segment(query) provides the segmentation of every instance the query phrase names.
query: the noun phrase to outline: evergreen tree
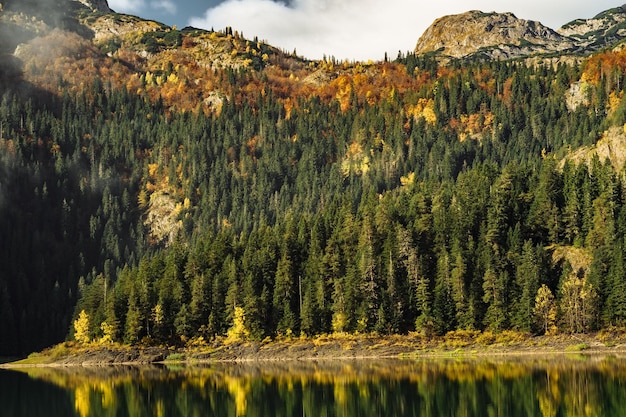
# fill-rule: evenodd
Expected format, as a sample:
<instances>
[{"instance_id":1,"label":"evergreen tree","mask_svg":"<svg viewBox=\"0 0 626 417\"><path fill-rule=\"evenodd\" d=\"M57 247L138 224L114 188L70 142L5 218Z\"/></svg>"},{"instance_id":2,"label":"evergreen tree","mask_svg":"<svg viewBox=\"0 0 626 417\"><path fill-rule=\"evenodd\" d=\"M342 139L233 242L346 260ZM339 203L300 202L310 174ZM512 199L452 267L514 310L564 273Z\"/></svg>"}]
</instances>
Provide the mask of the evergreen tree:
<instances>
[{"instance_id":1,"label":"evergreen tree","mask_svg":"<svg viewBox=\"0 0 626 417\"><path fill-rule=\"evenodd\" d=\"M542 279L543 272L542 267L543 260L540 256L540 249L534 247L531 241L527 240L524 244L521 255L521 258L516 270L515 282L517 287L512 324L523 331L528 331L532 330L535 301Z\"/></svg>"}]
</instances>

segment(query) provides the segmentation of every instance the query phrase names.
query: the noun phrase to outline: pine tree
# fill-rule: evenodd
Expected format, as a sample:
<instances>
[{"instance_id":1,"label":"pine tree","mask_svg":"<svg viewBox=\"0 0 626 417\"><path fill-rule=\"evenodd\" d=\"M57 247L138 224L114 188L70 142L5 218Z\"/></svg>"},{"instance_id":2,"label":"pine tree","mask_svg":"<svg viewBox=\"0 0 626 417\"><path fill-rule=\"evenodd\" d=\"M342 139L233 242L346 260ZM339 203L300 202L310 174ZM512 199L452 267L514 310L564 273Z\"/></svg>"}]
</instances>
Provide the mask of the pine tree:
<instances>
[{"instance_id":1,"label":"pine tree","mask_svg":"<svg viewBox=\"0 0 626 417\"><path fill-rule=\"evenodd\" d=\"M139 342L143 334L144 327L143 329L144 318L139 308L136 294L134 290L132 290L128 299L128 309L126 315L125 332L124 341L131 344Z\"/></svg>"},{"instance_id":2,"label":"pine tree","mask_svg":"<svg viewBox=\"0 0 626 417\"><path fill-rule=\"evenodd\" d=\"M466 264L459 246L455 243L452 253L454 260L452 265L452 269L450 273L452 284L452 297L454 301L456 310L456 320L460 329L473 329L473 321L472 312L470 308L468 293L466 286L467 265Z\"/></svg>"},{"instance_id":3,"label":"pine tree","mask_svg":"<svg viewBox=\"0 0 626 417\"><path fill-rule=\"evenodd\" d=\"M285 250L278 263L276 274L273 299L273 304L276 314L276 331L280 334L290 334L298 330L297 319L299 314L293 309L298 302L296 287L296 283L293 276L293 264Z\"/></svg>"},{"instance_id":4,"label":"pine tree","mask_svg":"<svg viewBox=\"0 0 626 417\"><path fill-rule=\"evenodd\" d=\"M537 250L529 239L524 244L522 250L521 258L516 270L515 281L517 289L516 294L516 301L514 305L514 315L512 324L522 331L530 331L533 323L533 309L537 292L540 284L542 271L541 268L542 261L537 254Z\"/></svg>"},{"instance_id":5,"label":"pine tree","mask_svg":"<svg viewBox=\"0 0 626 417\"><path fill-rule=\"evenodd\" d=\"M484 293L483 300L487 305L487 308L484 320L484 324L492 331L500 331L506 328L507 322L507 315L505 295L506 293L506 284L508 281L508 273L504 271L497 273L491 266L486 269L483 279L483 289Z\"/></svg>"},{"instance_id":6,"label":"pine tree","mask_svg":"<svg viewBox=\"0 0 626 417\"><path fill-rule=\"evenodd\" d=\"M456 318L455 303L452 297L453 289L453 284L450 272L450 259L447 250L444 249L440 252L437 264L437 272L434 289L433 304L433 315L437 333L443 334L456 328Z\"/></svg>"}]
</instances>

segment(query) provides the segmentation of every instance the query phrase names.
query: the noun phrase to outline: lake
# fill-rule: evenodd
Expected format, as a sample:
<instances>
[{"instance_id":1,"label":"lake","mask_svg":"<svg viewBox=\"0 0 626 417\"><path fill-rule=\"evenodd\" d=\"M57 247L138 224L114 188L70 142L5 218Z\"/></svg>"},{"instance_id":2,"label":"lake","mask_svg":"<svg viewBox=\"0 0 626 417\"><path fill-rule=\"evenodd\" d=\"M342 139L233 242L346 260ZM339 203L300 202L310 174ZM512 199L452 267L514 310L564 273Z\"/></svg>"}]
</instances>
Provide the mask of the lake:
<instances>
[{"instance_id":1,"label":"lake","mask_svg":"<svg viewBox=\"0 0 626 417\"><path fill-rule=\"evenodd\" d=\"M181 416L343 416L347 417L366 416L475 417L568 416L626 416L626 357L546 356L527 358L460 359L452 357L411 360L357 360L353 361L232 363L134 367L92 367L28 368L20 371L0 370L0 416L64 416L166 417Z\"/></svg>"}]
</instances>

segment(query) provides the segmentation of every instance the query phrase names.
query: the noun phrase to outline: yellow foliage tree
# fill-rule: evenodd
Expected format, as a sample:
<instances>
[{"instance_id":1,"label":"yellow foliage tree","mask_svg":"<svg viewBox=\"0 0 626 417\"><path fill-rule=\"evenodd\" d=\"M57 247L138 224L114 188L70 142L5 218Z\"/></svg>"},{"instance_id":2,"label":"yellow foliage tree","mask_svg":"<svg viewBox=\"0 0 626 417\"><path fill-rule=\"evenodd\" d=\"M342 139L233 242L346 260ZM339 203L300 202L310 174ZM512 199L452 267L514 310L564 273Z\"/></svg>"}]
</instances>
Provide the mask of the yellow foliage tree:
<instances>
[{"instance_id":1,"label":"yellow foliage tree","mask_svg":"<svg viewBox=\"0 0 626 417\"><path fill-rule=\"evenodd\" d=\"M114 342L115 331L115 327L113 325L109 324L105 321L103 322L102 322L100 327L104 335L100 338L99 343L102 344L110 344Z\"/></svg>"},{"instance_id":2,"label":"yellow foliage tree","mask_svg":"<svg viewBox=\"0 0 626 417\"><path fill-rule=\"evenodd\" d=\"M536 296L534 309L533 309L536 325L541 328L546 335L553 334L557 332L556 319L557 312L553 294L549 288L544 283L539 289Z\"/></svg>"},{"instance_id":3,"label":"yellow foliage tree","mask_svg":"<svg viewBox=\"0 0 626 417\"><path fill-rule=\"evenodd\" d=\"M348 319L347 315L343 312L335 312L337 313L333 314L332 321L332 328L334 333L343 333L347 327L348 323Z\"/></svg>"},{"instance_id":4,"label":"yellow foliage tree","mask_svg":"<svg viewBox=\"0 0 626 417\"><path fill-rule=\"evenodd\" d=\"M145 75L144 79L146 85L150 85L154 83L154 74L148 71Z\"/></svg>"},{"instance_id":5,"label":"yellow foliage tree","mask_svg":"<svg viewBox=\"0 0 626 417\"><path fill-rule=\"evenodd\" d=\"M90 324L89 323L89 317L85 310L81 310L77 319L73 322L75 332L74 335L75 340L80 343L85 344L90 343L89 328Z\"/></svg>"},{"instance_id":6,"label":"yellow foliage tree","mask_svg":"<svg viewBox=\"0 0 626 417\"><path fill-rule=\"evenodd\" d=\"M241 307L235 307L234 313L233 326L228 330L227 335L227 342L235 342L245 340L250 336L250 333L246 326L245 321L245 310Z\"/></svg>"},{"instance_id":7,"label":"yellow foliage tree","mask_svg":"<svg viewBox=\"0 0 626 417\"><path fill-rule=\"evenodd\" d=\"M401 176L400 181L401 185L404 186L408 186L413 184L415 179L415 174L414 172L410 172L405 176Z\"/></svg>"},{"instance_id":8,"label":"yellow foliage tree","mask_svg":"<svg viewBox=\"0 0 626 417\"><path fill-rule=\"evenodd\" d=\"M580 278L573 272L564 282L561 290L562 294L560 308L565 326L570 333L580 333L588 330L592 321L595 312L597 293L591 283L584 277Z\"/></svg>"},{"instance_id":9,"label":"yellow foliage tree","mask_svg":"<svg viewBox=\"0 0 626 417\"><path fill-rule=\"evenodd\" d=\"M165 80L169 83L177 83L179 82L179 78L176 74L172 73L167 77L167 80Z\"/></svg>"}]
</instances>

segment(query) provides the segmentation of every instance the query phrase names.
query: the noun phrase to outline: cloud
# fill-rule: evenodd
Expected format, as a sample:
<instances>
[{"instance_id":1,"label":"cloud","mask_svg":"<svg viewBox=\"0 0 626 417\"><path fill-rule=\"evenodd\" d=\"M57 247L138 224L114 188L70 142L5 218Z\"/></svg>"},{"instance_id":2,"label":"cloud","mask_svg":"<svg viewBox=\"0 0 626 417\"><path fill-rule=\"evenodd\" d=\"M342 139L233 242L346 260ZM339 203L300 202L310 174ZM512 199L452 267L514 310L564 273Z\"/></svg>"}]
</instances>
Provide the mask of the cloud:
<instances>
[{"instance_id":1,"label":"cloud","mask_svg":"<svg viewBox=\"0 0 626 417\"><path fill-rule=\"evenodd\" d=\"M298 54L311 58L321 58L325 55L343 59L382 59L386 51L408 50L413 48L419 34L405 10L415 10L414 0L389 0L382 8L380 0L293 0L289 5L268 0L228 0L223 3L207 11L203 17L191 19L190 24L196 27L222 29L227 26L243 32L246 37L258 36L271 44L289 51L296 49Z\"/></svg>"},{"instance_id":2,"label":"cloud","mask_svg":"<svg viewBox=\"0 0 626 417\"><path fill-rule=\"evenodd\" d=\"M145 9L146 4L144 0L108 0L109 7L113 10L120 13L138 13Z\"/></svg>"},{"instance_id":3,"label":"cloud","mask_svg":"<svg viewBox=\"0 0 626 417\"><path fill-rule=\"evenodd\" d=\"M116 12L133 14L141 16L150 14L152 18L158 18L164 15L177 15L177 4L171 0L108 0L109 7Z\"/></svg>"},{"instance_id":4,"label":"cloud","mask_svg":"<svg viewBox=\"0 0 626 417\"><path fill-rule=\"evenodd\" d=\"M175 3L169 0L157 0L151 2L151 7L162 10L164 12L171 15L175 15L177 12L177 7Z\"/></svg>"},{"instance_id":5,"label":"cloud","mask_svg":"<svg viewBox=\"0 0 626 417\"><path fill-rule=\"evenodd\" d=\"M520 18L539 21L555 29L567 22L579 17L588 18L613 6L610 0L601 0L594 2L572 2L568 0L557 0L549 3L544 0L518 0L506 2L499 0L441 0L425 3L412 0L288 0L288 3L269 0L227 0L205 12L204 16L191 18L189 24L196 27L219 30L231 26L249 38L257 36L273 45L289 51L296 49L298 54L315 60L329 55L341 60L346 58L355 60L382 59L386 51L392 59L398 51L405 52L413 49L418 39L428 26L438 17L473 10L505 12L510 11Z\"/></svg>"}]
</instances>

